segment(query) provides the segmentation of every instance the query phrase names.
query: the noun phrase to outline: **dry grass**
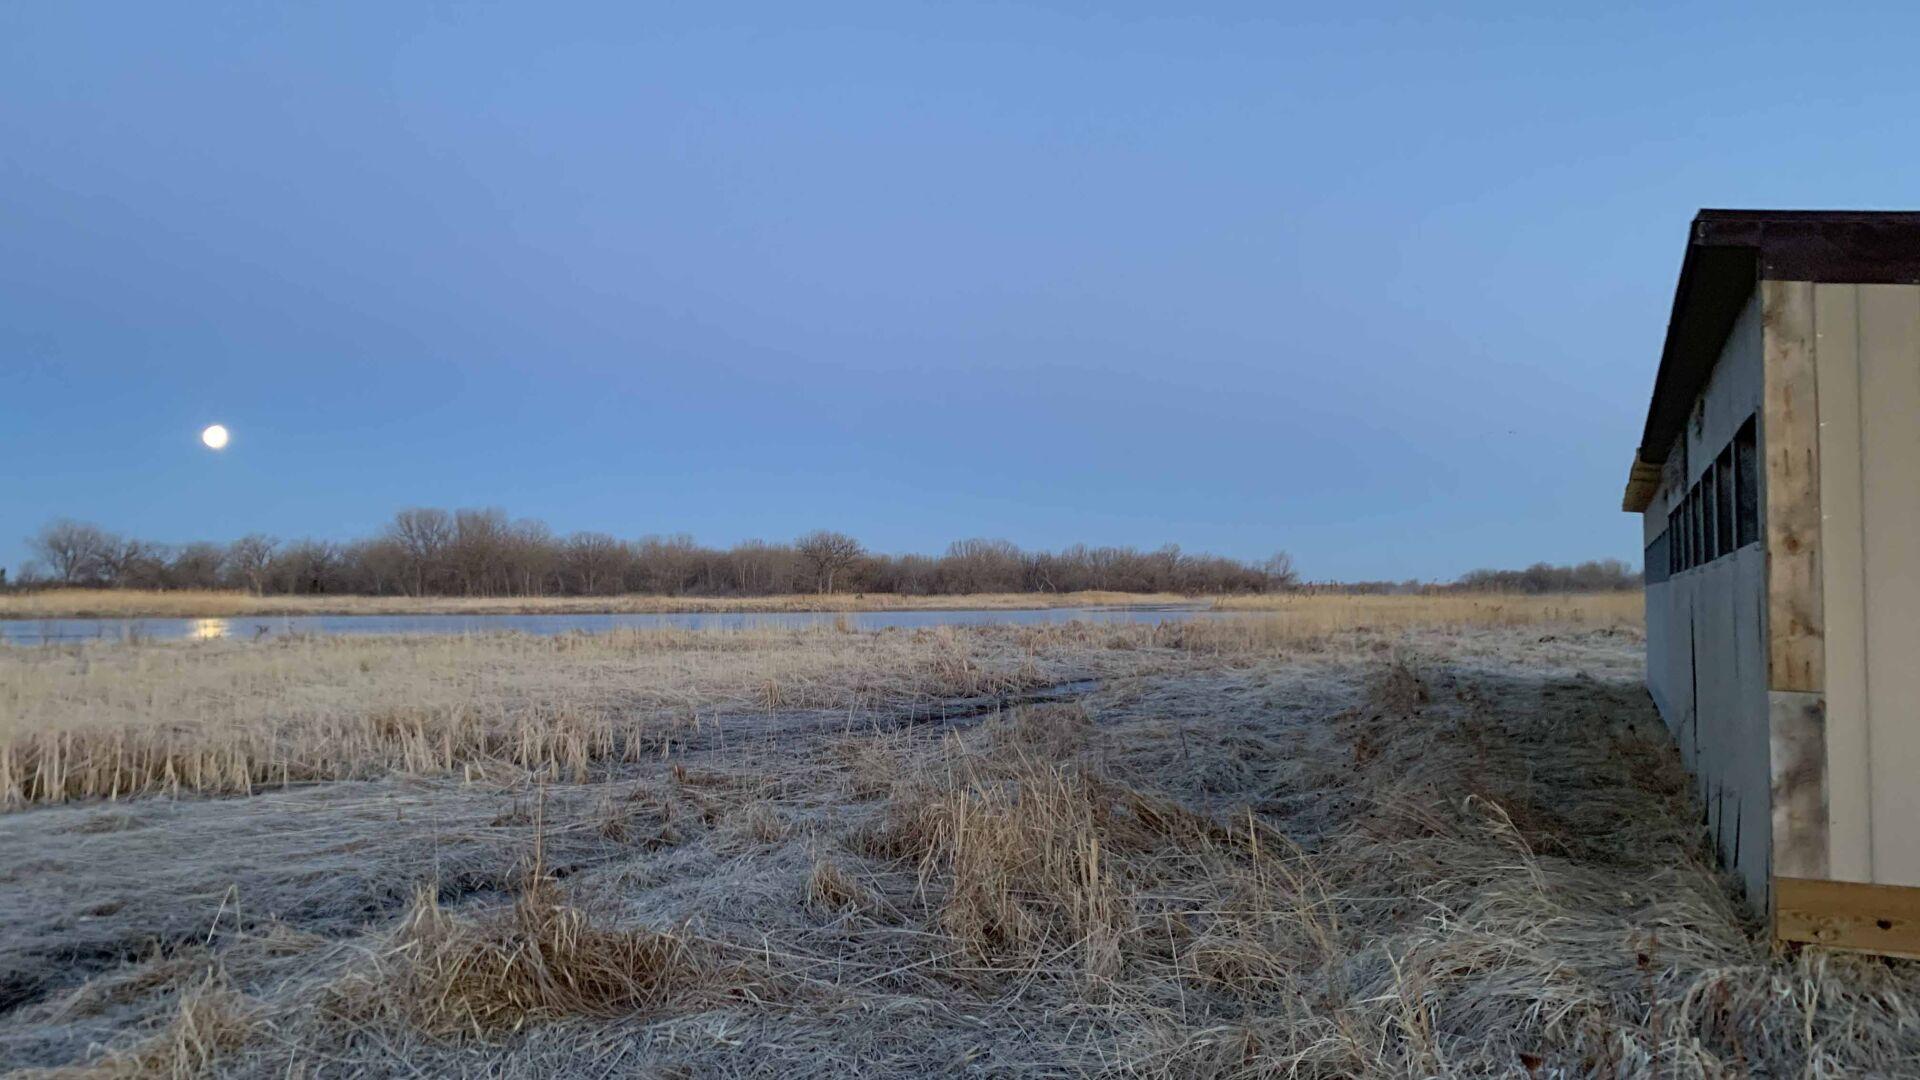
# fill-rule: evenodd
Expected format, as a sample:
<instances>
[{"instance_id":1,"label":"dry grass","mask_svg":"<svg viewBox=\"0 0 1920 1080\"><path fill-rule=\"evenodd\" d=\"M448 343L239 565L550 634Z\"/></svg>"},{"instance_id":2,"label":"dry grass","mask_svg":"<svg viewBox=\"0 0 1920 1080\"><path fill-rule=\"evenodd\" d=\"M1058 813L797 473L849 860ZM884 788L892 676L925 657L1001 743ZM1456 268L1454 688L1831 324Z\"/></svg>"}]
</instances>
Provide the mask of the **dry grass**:
<instances>
[{"instance_id":1,"label":"dry grass","mask_svg":"<svg viewBox=\"0 0 1920 1080\"><path fill-rule=\"evenodd\" d=\"M23 1071L11 1074L23 1080L178 1080L206 1075L220 1058L240 1049L254 1033L254 1005L231 988L217 969L205 970L197 982L181 994L174 1009L164 1017L156 1031L83 1066Z\"/></svg>"},{"instance_id":2,"label":"dry grass","mask_svg":"<svg viewBox=\"0 0 1920 1080\"><path fill-rule=\"evenodd\" d=\"M160 793L247 794L262 786L407 773L481 772L499 766L583 782L599 764L660 753L745 713L770 710L897 710L942 699L1007 694L1053 681L1071 660L1043 671L1036 659L1155 644L1194 653L1260 656L1363 633L1400 632L1411 628L1520 625L1629 627L1639 611L1614 595L1558 598L1342 597L1319 595L1267 612L1137 626L1071 626L975 631L950 628L866 635L834 630L626 631L546 637L495 635L395 638L285 637L256 644L232 641L74 645L0 649L0 807Z\"/></svg>"},{"instance_id":3,"label":"dry grass","mask_svg":"<svg viewBox=\"0 0 1920 1080\"><path fill-rule=\"evenodd\" d=\"M325 637L257 643L221 642L0 649L0 806L161 793L245 794L263 786L406 773L482 773L500 766L557 779L584 781L599 764L667 754L677 742L725 738L726 724L771 711L833 711L850 717L909 709L948 699L1004 694L1050 681L1044 659L1072 646L1063 634L933 630L854 636L827 630L714 632L630 631L545 638L516 635L366 639Z\"/></svg>"},{"instance_id":4,"label":"dry grass","mask_svg":"<svg viewBox=\"0 0 1920 1080\"><path fill-rule=\"evenodd\" d=\"M1336 722L1336 744L1369 745L1334 787L1355 809L1318 834L1245 805L1205 816L1114 775L1090 746L1062 761L1034 759L1025 748L1056 737L1001 733L953 740L898 790L885 825L861 843L915 865L933 925L1008 987L1050 980L1066 999L1099 1004L1120 1034L1112 1059L1128 1074L1219 1077L1516 1075L1679 1076L1909 1074L1920 1067L1920 974L1912 965L1817 953L1774 956L1737 912L1697 833L1685 778L1660 732L1635 723L1592 725L1590 710L1534 718L1445 677L1453 700L1442 706L1421 665L1395 656L1369 672L1366 704ZM1231 752L1216 731L1200 755Z\"/></svg>"},{"instance_id":5,"label":"dry grass","mask_svg":"<svg viewBox=\"0 0 1920 1080\"><path fill-rule=\"evenodd\" d=\"M1394 595L1356 595L1316 592L1217 597L1210 602L1213 610L1270 612L1296 622L1307 633L1325 633L1367 628L1388 630L1413 626L1489 627L1546 624L1578 627L1640 624L1644 618L1643 595L1637 591L1533 595L1509 594L1449 593Z\"/></svg>"},{"instance_id":6,"label":"dry grass","mask_svg":"<svg viewBox=\"0 0 1920 1080\"><path fill-rule=\"evenodd\" d=\"M509 909L479 918L464 918L445 912L431 891L420 892L387 947L361 968L329 987L328 1007L342 1022L363 1024L399 1023L431 1036L499 1039L533 1024L580 1018L628 1018L720 999L730 980L745 980L739 972L725 970L694 944L674 934L607 926L583 910L565 905L552 881L536 876Z\"/></svg>"},{"instance_id":7,"label":"dry grass","mask_svg":"<svg viewBox=\"0 0 1920 1080\"><path fill-rule=\"evenodd\" d=\"M110 619L256 617L312 615L534 614L850 612L912 610L1003 610L1184 604L1196 601L1176 595L1105 592L980 594L949 596L906 596L891 594L807 594L735 598L679 597L632 594L602 597L467 597L255 596L242 591L68 589L0 594L0 619L106 618Z\"/></svg>"},{"instance_id":8,"label":"dry grass","mask_svg":"<svg viewBox=\"0 0 1920 1080\"><path fill-rule=\"evenodd\" d=\"M104 646L33 651L19 663L70 665L36 675L69 731L79 703L137 679L164 712L275 687L281 704L239 714L251 726L319 687L351 686L360 661L427 650L331 702L339 713L432 686L528 710L569 688L597 687L617 732L655 706L719 716L790 697L845 720L808 726L683 730L670 757L615 755L583 785L380 784L339 804L365 834L346 858L373 880L409 849L446 867L437 888L303 937L238 919L238 911L308 909L307 850L340 851L324 785L309 793L183 805L169 828L217 829L222 809L285 803L284 829L253 822L244 867L288 860L287 884L256 883L236 899L230 934L191 933L188 947L0 1018L1 1062L91 1058L97 1067L164 1074L281 1075L294 1060L327 1073L775 1075L1094 1075L1204 1078L1403 1076L1887 1076L1920 1074L1920 964L1772 947L1742 913L1702 842L1690 783L1640 688L1634 613L1596 606L1554 620L1542 607L1401 613L1399 625L1308 637L1281 611L1267 634L1227 631L1238 622L887 634L697 635L559 646L531 639L297 643L275 676L269 646ZM117 854L116 874L142 875L127 853L169 850L133 806L57 807L0 819L0 852L45 896L98 896L4 843L30 829ZM1103 679L1078 697L921 725L873 724L883 706L1086 675ZM219 861L176 888L219 927L228 871ZM26 1034L64 1021L84 998L99 1015L88 1044L29 1044ZM480 866L450 838L504 828L525 840ZM21 907L20 934L81 934L86 919ZM199 999L179 986L210 957L227 972ZM107 709L121 727L140 710L131 698Z\"/></svg>"},{"instance_id":9,"label":"dry grass","mask_svg":"<svg viewBox=\"0 0 1920 1080\"><path fill-rule=\"evenodd\" d=\"M840 863L830 858L817 858L808 878L805 901L809 909L823 913L870 913L879 906L873 891Z\"/></svg>"}]
</instances>

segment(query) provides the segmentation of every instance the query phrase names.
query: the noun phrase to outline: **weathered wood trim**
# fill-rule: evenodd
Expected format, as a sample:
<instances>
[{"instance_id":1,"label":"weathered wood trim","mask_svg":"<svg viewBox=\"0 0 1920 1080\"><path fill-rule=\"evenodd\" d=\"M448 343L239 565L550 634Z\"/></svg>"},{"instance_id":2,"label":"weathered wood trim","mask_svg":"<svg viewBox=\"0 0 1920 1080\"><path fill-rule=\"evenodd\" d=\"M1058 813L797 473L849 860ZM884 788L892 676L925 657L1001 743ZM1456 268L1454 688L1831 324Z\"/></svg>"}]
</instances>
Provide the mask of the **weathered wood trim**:
<instances>
[{"instance_id":1,"label":"weathered wood trim","mask_svg":"<svg viewBox=\"0 0 1920 1080\"><path fill-rule=\"evenodd\" d=\"M1894 956L1920 958L1920 888L1788 877L1773 878L1774 934L1779 939Z\"/></svg>"},{"instance_id":2,"label":"weathered wood trim","mask_svg":"<svg viewBox=\"0 0 1920 1080\"><path fill-rule=\"evenodd\" d=\"M1829 847L1825 702L1822 694L1769 691L1769 760L1771 775L1772 854L1774 874L1795 878L1824 878L1829 876Z\"/></svg>"},{"instance_id":3,"label":"weathered wood trim","mask_svg":"<svg viewBox=\"0 0 1920 1080\"><path fill-rule=\"evenodd\" d=\"M1818 425L1815 344L1814 286L1811 282L1762 280L1765 494L1766 498L1768 689L1814 693L1824 688L1824 626L1819 550L1820 527Z\"/></svg>"}]
</instances>

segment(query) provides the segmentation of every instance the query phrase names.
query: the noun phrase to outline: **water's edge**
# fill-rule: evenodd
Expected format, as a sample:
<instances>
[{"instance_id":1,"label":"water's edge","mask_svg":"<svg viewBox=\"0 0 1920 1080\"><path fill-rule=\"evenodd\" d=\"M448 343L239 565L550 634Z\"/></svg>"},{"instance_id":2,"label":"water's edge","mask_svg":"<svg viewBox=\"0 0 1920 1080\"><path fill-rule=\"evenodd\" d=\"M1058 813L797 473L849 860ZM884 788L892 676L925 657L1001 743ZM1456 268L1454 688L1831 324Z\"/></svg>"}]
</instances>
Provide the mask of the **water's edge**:
<instances>
[{"instance_id":1,"label":"water's edge","mask_svg":"<svg viewBox=\"0 0 1920 1080\"><path fill-rule=\"evenodd\" d=\"M740 630L759 629L801 629L842 626L857 630L986 625L1040 625L1072 622L1143 623L1228 615L1199 606L1161 606L1027 609L972 609L836 612L621 613L583 614L477 614L240 616L211 618L43 619L0 621L0 643L24 646L103 640L265 640L293 635L386 634L477 634L510 632L549 635L578 632L599 633L622 629Z\"/></svg>"}]
</instances>

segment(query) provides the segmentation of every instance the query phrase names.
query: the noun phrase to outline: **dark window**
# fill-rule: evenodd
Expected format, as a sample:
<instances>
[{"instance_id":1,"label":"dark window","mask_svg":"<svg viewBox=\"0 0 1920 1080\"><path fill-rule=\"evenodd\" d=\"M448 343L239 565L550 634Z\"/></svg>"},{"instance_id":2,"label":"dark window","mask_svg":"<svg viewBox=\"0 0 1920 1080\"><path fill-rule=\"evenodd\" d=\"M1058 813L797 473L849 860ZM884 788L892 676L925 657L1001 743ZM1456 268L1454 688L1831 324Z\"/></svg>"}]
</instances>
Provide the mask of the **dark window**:
<instances>
[{"instance_id":1,"label":"dark window","mask_svg":"<svg viewBox=\"0 0 1920 1080\"><path fill-rule=\"evenodd\" d=\"M1677 521L1675 527L1674 545L1678 556L1677 571L1684 571L1691 566L1691 557L1687 542L1689 517L1687 501L1683 494L1676 508Z\"/></svg>"},{"instance_id":2,"label":"dark window","mask_svg":"<svg viewBox=\"0 0 1920 1080\"><path fill-rule=\"evenodd\" d=\"M1717 508L1718 503L1716 478L1713 464L1710 459L1701 478L1703 521L1703 561L1710 562L1717 558L1722 552L1718 545Z\"/></svg>"},{"instance_id":3,"label":"dark window","mask_svg":"<svg viewBox=\"0 0 1920 1080\"><path fill-rule=\"evenodd\" d=\"M1669 514L1669 521L1664 536L1667 542L1666 554L1669 573L1676 573L1684 568L1680 547L1680 539L1682 535L1681 523L1682 513L1680 507L1675 507Z\"/></svg>"},{"instance_id":4,"label":"dark window","mask_svg":"<svg viewBox=\"0 0 1920 1080\"><path fill-rule=\"evenodd\" d=\"M1691 570L1699 564L1699 488L1687 488L1686 493L1686 540L1681 540L1686 548L1686 568Z\"/></svg>"},{"instance_id":5,"label":"dark window","mask_svg":"<svg viewBox=\"0 0 1920 1080\"><path fill-rule=\"evenodd\" d=\"M1679 569L1683 571L1691 567L1691 553L1688 541L1690 518L1689 503L1683 492L1679 500L1676 510L1679 519L1677 528L1676 545L1680 559Z\"/></svg>"},{"instance_id":6,"label":"dark window","mask_svg":"<svg viewBox=\"0 0 1920 1080\"><path fill-rule=\"evenodd\" d=\"M1734 504L1735 500L1734 447L1730 444L1719 453L1714 468L1716 479L1716 505L1717 551L1721 554L1730 554L1735 548Z\"/></svg>"},{"instance_id":7,"label":"dark window","mask_svg":"<svg viewBox=\"0 0 1920 1080\"><path fill-rule=\"evenodd\" d=\"M1741 547L1760 541L1757 443L1756 420L1750 416L1736 436L1734 441L1737 543Z\"/></svg>"},{"instance_id":8,"label":"dark window","mask_svg":"<svg viewBox=\"0 0 1920 1080\"><path fill-rule=\"evenodd\" d=\"M1705 561L1703 538L1703 514L1700 485L1696 482L1690 489L1689 498L1689 521L1690 565L1696 567L1702 565Z\"/></svg>"},{"instance_id":9,"label":"dark window","mask_svg":"<svg viewBox=\"0 0 1920 1080\"><path fill-rule=\"evenodd\" d=\"M1686 569L1692 569L1695 564L1693 518L1693 502L1690 488L1687 496L1682 500L1683 536L1681 542L1683 558L1683 564Z\"/></svg>"},{"instance_id":10,"label":"dark window","mask_svg":"<svg viewBox=\"0 0 1920 1080\"><path fill-rule=\"evenodd\" d=\"M1664 582L1668 579L1670 568L1668 561L1670 554L1670 531L1664 531L1645 549L1643 566L1645 584L1650 586Z\"/></svg>"}]
</instances>

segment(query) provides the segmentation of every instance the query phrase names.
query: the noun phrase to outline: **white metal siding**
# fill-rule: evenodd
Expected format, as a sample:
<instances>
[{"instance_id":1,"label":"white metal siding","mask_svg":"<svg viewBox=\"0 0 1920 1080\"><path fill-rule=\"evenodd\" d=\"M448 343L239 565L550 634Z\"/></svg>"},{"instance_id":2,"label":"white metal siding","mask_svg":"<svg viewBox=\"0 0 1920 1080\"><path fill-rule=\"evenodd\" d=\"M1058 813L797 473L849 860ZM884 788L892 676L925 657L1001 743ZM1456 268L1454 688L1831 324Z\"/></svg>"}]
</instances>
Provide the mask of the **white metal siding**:
<instances>
[{"instance_id":1,"label":"white metal siding","mask_svg":"<svg viewBox=\"0 0 1920 1080\"><path fill-rule=\"evenodd\" d=\"M1829 844L1833 878L1920 887L1920 787L1911 780L1920 768L1920 287L1896 285L1819 285L1815 289L1822 513L1821 557L1825 596Z\"/></svg>"},{"instance_id":2,"label":"white metal siding","mask_svg":"<svg viewBox=\"0 0 1920 1080\"><path fill-rule=\"evenodd\" d=\"M1692 772L1707 815L1707 826L1723 861L1740 876L1755 907L1765 906L1771 869L1771 788L1764 610L1766 562L1762 546L1753 543L1647 589L1648 684ZM1757 292L1737 319L1680 444L1669 457L1682 463L1668 472L1648 512L1647 533L1658 532L1668 513L1762 405L1762 316Z\"/></svg>"}]
</instances>

